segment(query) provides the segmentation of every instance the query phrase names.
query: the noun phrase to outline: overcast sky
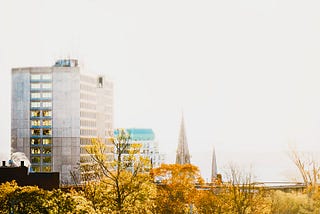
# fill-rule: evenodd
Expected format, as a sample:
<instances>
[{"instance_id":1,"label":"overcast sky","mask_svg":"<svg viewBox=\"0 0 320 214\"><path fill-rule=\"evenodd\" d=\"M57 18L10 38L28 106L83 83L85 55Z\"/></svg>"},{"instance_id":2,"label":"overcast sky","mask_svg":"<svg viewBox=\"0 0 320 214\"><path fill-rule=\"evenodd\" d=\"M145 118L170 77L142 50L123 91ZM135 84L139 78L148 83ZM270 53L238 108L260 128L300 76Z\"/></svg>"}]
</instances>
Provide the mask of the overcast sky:
<instances>
[{"instance_id":1,"label":"overcast sky","mask_svg":"<svg viewBox=\"0 0 320 214\"><path fill-rule=\"evenodd\" d=\"M1 154L10 152L11 67L40 66L51 66L57 58L78 58L86 70L97 73L102 73L113 79L115 84L115 127L153 128L159 142L161 151L167 154L167 162L174 162L178 138L181 115L183 110L192 163L199 166L204 177L208 178L210 174L212 147L215 146L218 168L221 173L230 161L245 167L252 165L253 172L259 180L287 180L295 177L295 170L287 154L289 144L295 144L299 150L319 153L320 147L320 1L270 0L177 1L173 0L151 1L109 1L103 0L79 1L0 1L0 8L0 119Z\"/></svg>"}]
</instances>

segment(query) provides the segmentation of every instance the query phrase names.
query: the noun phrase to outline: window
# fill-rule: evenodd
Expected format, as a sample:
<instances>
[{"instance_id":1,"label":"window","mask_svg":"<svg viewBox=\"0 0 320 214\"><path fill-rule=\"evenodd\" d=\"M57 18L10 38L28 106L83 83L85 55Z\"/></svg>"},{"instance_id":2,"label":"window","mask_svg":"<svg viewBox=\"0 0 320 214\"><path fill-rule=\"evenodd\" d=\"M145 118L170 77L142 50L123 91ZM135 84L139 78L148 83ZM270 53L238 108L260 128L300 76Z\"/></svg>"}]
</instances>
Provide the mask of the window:
<instances>
[{"instance_id":1,"label":"window","mask_svg":"<svg viewBox=\"0 0 320 214\"><path fill-rule=\"evenodd\" d=\"M40 117L40 111L31 111L31 117Z\"/></svg>"},{"instance_id":2,"label":"window","mask_svg":"<svg viewBox=\"0 0 320 214\"><path fill-rule=\"evenodd\" d=\"M47 164L50 163L51 163L51 157L43 157L43 163Z\"/></svg>"},{"instance_id":3,"label":"window","mask_svg":"<svg viewBox=\"0 0 320 214\"><path fill-rule=\"evenodd\" d=\"M40 98L40 93L31 93L31 98Z\"/></svg>"},{"instance_id":4,"label":"window","mask_svg":"<svg viewBox=\"0 0 320 214\"><path fill-rule=\"evenodd\" d=\"M51 147L44 147L43 150L43 154L51 154Z\"/></svg>"},{"instance_id":5,"label":"window","mask_svg":"<svg viewBox=\"0 0 320 214\"><path fill-rule=\"evenodd\" d=\"M31 126L40 126L40 120L31 120Z\"/></svg>"},{"instance_id":6,"label":"window","mask_svg":"<svg viewBox=\"0 0 320 214\"><path fill-rule=\"evenodd\" d=\"M43 166L43 168L42 166L43 172L51 172L51 166Z\"/></svg>"},{"instance_id":7,"label":"window","mask_svg":"<svg viewBox=\"0 0 320 214\"><path fill-rule=\"evenodd\" d=\"M48 145L51 144L51 139L44 139L42 140L44 145Z\"/></svg>"},{"instance_id":8,"label":"window","mask_svg":"<svg viewBox=\"0 0 320 214\"><path fill-rule=\"evenodd\" d=\"M34 147L32 148L31 149L31 154L40 154L40 148Z\"/></svg>"},{"instance_id":9,"label":"window","mask_svg":"<svg viewBox=\"0 0 320 214\"><path fill-rule=\"evenodd\" d=\"M42 77L43 80L51 80L52 79L52 75L50 74L43 74Z\"/></svg>"},{"instance_id":10,"label":"window","mask_svg":"<svg viewBox=\"0 0 320 214\"><path fill-rule=\"evenodd\" d=\"M31 139L31 144L34 145L39 145L41 142L41 140L39 139Z\"/></svg>"},{"instance_id":11,"label":"window","mask_svg":"<svg viewBox=\"0 0 320 214\"><path fill-rule=\"evenodd\" d=\"M31 157L31 163L40 163L41 160L39 156L35 156Z\"/></svg>"},{"instance_id":12,"label":"window","mask_svg":"<svg viewBox=\"0 0 320 214\"><path fill-rule=\"evenodd\" d=\"M103 77L99 77L98 80L98 88L102 88L103 86Z\"/></svg>"},{"instance_id":13,"label":"window","mask_svg":"<svg viewBox=\"0 0 320 214\"><path fill-rule=\"evenodd\" d=\"M43 83L42 86L43 89L51 89L52 88L52 84L50 83Z\"/></svg>"},{"instance_id":14,"label":"window","mask_svg":"<svg viewBox=\"0 0 320 214\"><path fill-rule=\"evenodd\" d=\"M51 126L52 125L52 121L50 120L43 120L43 124L41 125L46 126Z\"/></svg>"},{"instance_id":15,"label":"window","mask_svg":"<svg viewBox=\"0 0 320 214\"><path fill-rule=\"evenodd\" d=\"M45 136L50 135L51 135L52 131L51 129L43 129L43 135L47 135Z\"/></svg>"},{"instance_id":16,"label":"window","mask_svg":"<svg viewBox=\"0 0 320 214\"><path fill-rule=\"evenodd\" d=\"M31 80L40 80L40 74L31 74Z\"/></svg>"},{"instance_id":17,"label":"window","mask_svg":"<svg viewBox=\"0 0 320 214\"><path fill-rule=\"evenodd\" d=\"M52 116L52 112L48 110L42 112L43 117L51 117Z\"/></svg>"},{"instance_id":18,"label":"window","mask_svg":"<svg viewBox=\"0 0 320 214\"><path fill-rule=\"evenodd\" d=\"M31 107L34 108L40 107L40 102L31 102Z\"/></svg>"},{"instance_id":19,"label":"window","mask_svg":"<svg viewBox=\"0 0 320 214\"><path fill-rule=\"evenodd\" d=\"M31 83L31 89L40 89L40 84L38 83Z\"/></svg>"},{"instance_id":20,"label":"window","mask_svg":"<svg viewBox=\"0 0 320 214\"><path fill-rule=\"evenodd\" d=\"M31 135L34 135L39 136L40 134L40 129L31 129Z\"/></svg>"},{"instance_id":21,"label":"window","mask_svg":"<svg viewBox=\"0 0 320 214\"><path fill-rule=\"evenodd\" d=\"M50 102L43 102L42 105L42 107L47 107L45 108L49 107L52 107L52 103Z\"/></svg>"},{"instance_id":22,"label":"window","mask_svg":"<svg viewBox=\"0 0 320 214\"><path fill-rule=\"evenodd\" d=\"M40 172L40 167L38 166L32 166L31 169L31 171L36 172Z\"/></svg>"},{"instance_id":23,"label":"window","mask_svg":"<svg viewBox=\"0 0 320 214\"><path fill-rule=\"evenodd\" d=\"M44 92L46 93L42 93L42 97L45 98L51 98L52 97L52 93L50 92Z\"/></svg>"}]
</instances>

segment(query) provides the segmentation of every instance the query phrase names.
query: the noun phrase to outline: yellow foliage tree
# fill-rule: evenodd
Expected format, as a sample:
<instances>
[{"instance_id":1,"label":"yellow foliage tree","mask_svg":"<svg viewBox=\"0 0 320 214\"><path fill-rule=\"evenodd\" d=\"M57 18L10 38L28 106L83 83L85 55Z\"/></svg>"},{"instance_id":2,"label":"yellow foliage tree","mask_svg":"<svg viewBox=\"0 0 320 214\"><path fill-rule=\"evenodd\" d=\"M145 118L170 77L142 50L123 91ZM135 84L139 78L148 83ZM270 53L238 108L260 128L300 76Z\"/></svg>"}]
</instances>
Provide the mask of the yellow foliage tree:
<instances>
[{"instance_id":1,"label":"yellow foliage tree","mask_svg":"<svg viewBox=\"0 0 320 214\"><path fill-rule=\"evenodd\" d=\"M152 172L154 178L158 183L157 197L156 204L156 210L154 210L154 213L185 213L189 211L194 208L194 198L197 193L196 186L202 184L203 180L200 175L199 169L195 166L190 164L186 164L182 165L178 164L163 164L158 168L153 169Z\"/></svg>"},{"instance_id":2,"label":"yellow foliage tree","mask_svg":"<svg viewBox=\"0 0 320 214\"><path fill-rule=\"evenodd\" d=\"M85 189L84 194L93 203L93 207L97 210L103 211L103 213L109 213L113 212L120 213L148 213L153 206L153 201L156 190L151 178L147 172L150 170L151 165L149 160L140 155L140 144L130 144L130 136L124 129L119 129L117 135L109 139L114 146L115 150L113 160L108 159L106 144L98 139L93 139L91 145L85 148L92 159L92 166L91 170L94 169L96 179L88 181Z\"/></svg>"}]
</instances>

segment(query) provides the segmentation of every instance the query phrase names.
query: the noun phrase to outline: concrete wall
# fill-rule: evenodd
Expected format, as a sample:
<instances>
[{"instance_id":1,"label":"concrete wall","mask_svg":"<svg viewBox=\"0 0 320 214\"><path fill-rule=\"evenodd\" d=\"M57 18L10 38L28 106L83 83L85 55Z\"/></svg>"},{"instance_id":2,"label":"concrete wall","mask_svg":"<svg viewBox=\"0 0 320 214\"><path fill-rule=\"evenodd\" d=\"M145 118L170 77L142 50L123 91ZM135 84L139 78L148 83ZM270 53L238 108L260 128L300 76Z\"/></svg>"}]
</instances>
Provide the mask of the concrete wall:
<instances>
[{"instance_id":1,"label":"concrete wall","mask_svg":"<svg viewBox=\"0 0 320 214\"><path fill-rule=\"evenodd\" d=\"M12 69L12 95L11 120L12 152L21 152L25 153L28 158L30 158L30 79L29 68L23 69Z\"/></svg>"},{"instance_id":2,"label":"concrete wall","mask_svg":"<svg viewBox=\"0 0 320 214\"><path fill-rule=\"evenodd\" d=\"M52 94L53 98L52 115L53 154L53 171L57 171L60 172L61 180L62 183L68 183L72 182L70 175L70 171L74 170L77 168L80 161L80 95L80 76L78 67L53 67L53 71Z\"/></svg>"}]
</instances>

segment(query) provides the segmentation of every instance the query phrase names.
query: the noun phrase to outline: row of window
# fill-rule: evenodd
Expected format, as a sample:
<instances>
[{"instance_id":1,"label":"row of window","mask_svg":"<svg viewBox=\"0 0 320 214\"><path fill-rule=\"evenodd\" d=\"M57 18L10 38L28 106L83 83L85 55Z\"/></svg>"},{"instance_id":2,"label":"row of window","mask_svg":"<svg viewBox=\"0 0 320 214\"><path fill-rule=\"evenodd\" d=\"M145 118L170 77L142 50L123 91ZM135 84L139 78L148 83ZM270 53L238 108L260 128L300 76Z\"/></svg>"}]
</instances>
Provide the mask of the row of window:
<instances>
[{"instance_id":1,"label":"row of window","mask_svg":"<svg viewBox=\"0 0 320 214\"><path fill-rule=\"evenodd\" d=\"M52 93L50 92L41 92L43 93L37 92L32 92L30 97L33 99L37 99L44 98L48 99L52 98Z\"/></svg>"},{"instance_id":2,"label":"row of window","mask_svg":"<svg viewBox=\"0 0 320 214\"><path fill-rule=\"evenodd\" d=\"M42 135L47 136L53 135L52 134L52 130L50 129L31 129L31 135L35 136L39 136L41 135L41 131L42 131Z\"/></svg>"},{"instance_id":3,"label":"row of window","mask_svg":"<svg viewBox=\"0 0 320 214\"><path fill-rule=\"evenodd\" d=\"M40 89L38 90L43 89L52 89L52 83L31 83L31 89L35 89L33 90Z\"/></svg>"},{"instance_id":4,"label":"row of window","mask_svg":"<svg viewBox=\"0 0 320 214\"><path fill-rule=\"evenodd\" d=\"M48 157L32 156L31 159L31 163L34 164L40 164L40 163L44 164L48 164L52 163L52 158L48 156Z\"/></svg>"},{"instance_id":5,"label":"row of window","mask_svg":"<svg viewBox=\"0 0 320 214\"><path fill-rule=\"evenodd\" d=\"M80 138L80 144L83 145L91 145L91 143L92 139L90 138Z\"/></svg>"},{"instance_id":6,"label":"row of window","mask_svg":"<svg viewBox=\"0 0 320 214\"><path fill-rule=\"evenodd\" d=\"M32 101L31 104L31 108L37 108L41 107L48 108L52 107L52 102L50 101L46 101L42 102L38 101Z\"/></svg>"},{"instance_id":7,"label":"row of window","mask_svg":"<svg viewBox=\"0 0 320 214\"><path fill-rule=\"evenodd\" d=\"M87 136L96 136L96 130L92 130L82 129L80 131L80 135Z\"/></svg>"},{"instance_id":8,"label":"row of window","mask_svg":"<svg viewBox=\"0 0 320 214\"><path fill-rule=\"evenodd\" d=\"M96 96L94 96L89 94L81 93L80 95L80 99L85 100L96 101Z\"/></svg>"},{"instance_id":9,"label":"row of window","mask_svg":"<svg viewBox=\"0 0 320 214\"><path fill-rule=\"evenodd\" d=\"M30 113L32 118L33 117L42 117L40 116L45 117L51 117L52 115L52 111L50 110L41 110L43 111L37 110L32 111Z\"/></svg>"},{"instance_id":10,"label":"row of window","mask_svg":"<svg viewBox=\"0 0 320 214\"><path fill-rule=\"evenodd\" d=\"M52 126L52 120L31 120L31 126L42 126L40 125L45 126Z\"/></svg>"},{"instance_id":11,"label":"row of window","mask_svg":"<svg viewBox=\"0 0 320 214\"><path fill-rule=\"evenodd\" d=\"M85 120L81 120L80 123L81 126L90 127L96 127L96 122L94 121Z\"/></svg>"},{"instance_id":12,"label":"row of window","mask_svg":"<svg viewBox=\"0 0 320 214\"><path fill-rule=\"evenodd\" d=\"M33 172L50 172L52 171L52 167L50 166L42 166L42 167L40 166L32 165L31 170Z\"/></svg>"},{"instance_id":13,"label":"row of window","mask_svg":"<svg viewBox=\"0 0 320 214\"><path fill-rule=\"evenodd\" d=\"M95 110L96 110L96 105L94 104L82 102L80 104L80 108L88 109Z\"/></svg>"},{"instance_id":14,"label":"row of window","mask_svg":"<svg viewBox=\"0 0 320 214\"><path fill-rule=\"evenodd\" d=\"M52 143L52 142L51 138L41 138L43 139L39 138L32 138L30 142L32 146L33 145L42 145L40 144L45 145L51 145Z\"/></svg>"},{"instance_id":15,"label":"row of window","mask_svg":"<svg viewBox=\"0 0 320 214\"><path fill-rule=\"evenodd\" d=\"M31 74L30 79L33 80L51 80L52 78L52 74L47 74L48 73L44 74Z\"/></svg>"},{"instance_id":16,"label":"row of window","mask_svg":"<svg viewBox=\"0 0 320 214\"><path fill-rule=\"evenodd\" d=\"M89 118L95 119L96 117L96 113L92 112L88 112L82 111L80 113L80 117Z\"/></svg>"},{"instance_id":17,"label":"row of window","mask_svg":"<svg viewBox=\"0 0 320 214\"><path fill-rule=\"evenodd\" d=\"M37 154L37 155L41 154L46 155L50 155L52 151L51 148L52 147L31 147L31 155Z\"/></svg>"},{"instance_id":18,"label":"row of window","mask_svg":"<svg viewBox=\"0 0 320 214\"><path fill-rule=\"evenodd\" d=\"M83 84L80 84L80 91L83 91L95 93L96 92L96 88L92 86Z\"/></svg>"}]
</instances>

